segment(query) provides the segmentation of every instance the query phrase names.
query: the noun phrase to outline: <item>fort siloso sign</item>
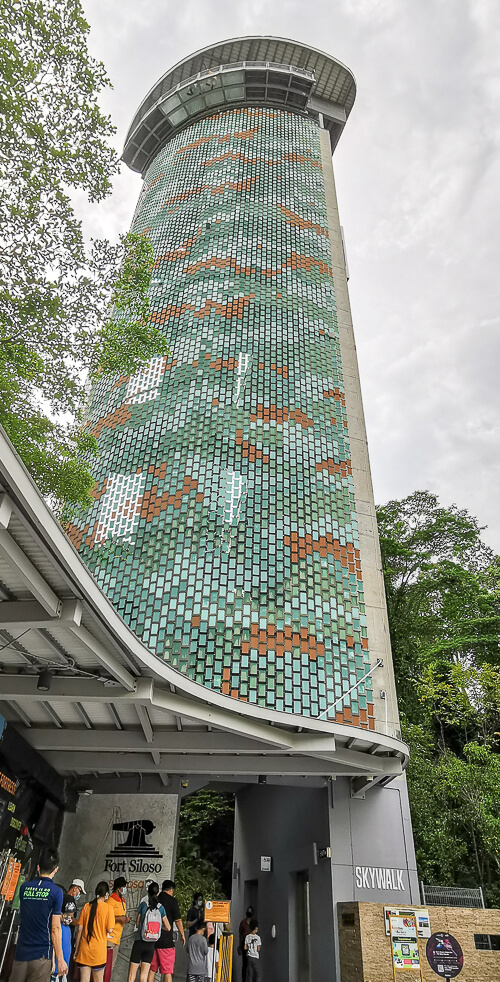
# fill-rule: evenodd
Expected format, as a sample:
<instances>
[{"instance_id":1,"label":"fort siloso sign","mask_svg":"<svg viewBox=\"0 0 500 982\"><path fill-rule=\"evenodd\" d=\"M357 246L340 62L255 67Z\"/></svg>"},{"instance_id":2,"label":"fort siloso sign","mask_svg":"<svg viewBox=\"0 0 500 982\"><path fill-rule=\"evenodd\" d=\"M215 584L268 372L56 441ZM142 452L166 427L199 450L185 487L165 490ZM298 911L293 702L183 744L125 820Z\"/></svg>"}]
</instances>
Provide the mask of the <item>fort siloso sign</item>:
<instances>
[{"instance_id":1,"label":"fort siloso sign","mask_svg":"<svg viewBox=\"0 0 500 982\"><path fill-rule=\"evenodd\" d=\"M355 882L358 889L378 890L401 892L406 890L403 875L406 871L401 869L396 869L377 867L356 866L354 869Z\"/></svg>"},{"instance_id":2,"label":"fort siloso sign","mask_svg":"<svg viewBox=\"0 0 500 982\"><path fill-rule=\"evenodd\" d=\"M138 873L159 873L162 869L162 861L163 857L146 839L154 830L156 826L149 820L136 819L131 821L117 822L112 825L113 832L126 835L125 840L114 846L105 858L105 871L114 874L119 872Z\"/></svg>"}]
</instances>

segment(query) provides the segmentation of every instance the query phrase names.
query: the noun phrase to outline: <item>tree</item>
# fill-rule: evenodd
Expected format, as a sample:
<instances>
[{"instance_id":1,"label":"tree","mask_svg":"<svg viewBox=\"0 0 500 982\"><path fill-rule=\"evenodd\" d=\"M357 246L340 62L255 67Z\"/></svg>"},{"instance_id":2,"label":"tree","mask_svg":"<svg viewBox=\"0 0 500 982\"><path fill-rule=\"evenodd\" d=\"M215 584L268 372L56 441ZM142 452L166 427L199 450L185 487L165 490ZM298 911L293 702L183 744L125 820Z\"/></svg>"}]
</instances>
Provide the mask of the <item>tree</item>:
<instances>
[{"instance_id":1,"label":"tree","mask_svg":"<svg viewBox=\"0 0 500 982\"><path fill-rule=\"evenodd\" d=\"M177 853L175 871L176 894L181 910L186 913L191 903L193 893L200 890L206 899L225 899L231 892L234 813L234 796L204 789L184 799L181 806L179 823Z\"/></svg>"},{"instance_id":2,"label":"tree","mask_svg":"<svg viewBox=\"0 0 500 982\"><path fill-rule=\"evenodd\" d=\"M403 734L411 749L408 782L419 873L428 882L463 885L482 885L490 903L500 903L500 801L497 794L500 775L500 561L481 541L481 529L475 518L454 505L444 509L430 492L417 492L402 501L392 501L377 510L387 602Z\"/></svg>"},{"instance_id":3,"label":"tree","mask_svg":"<svg viewBox=\"0 0 500 982\"><path fill-rule=\"evenodd\" d=\"M149 323L148 289L153 261L152 247L146 238L136 235L123 236L117 246L98 240L87 246L71 200L77 191L93 202L101 201L110 191L119 160L109 141L115 131L109 119L100 112L97 99L102 88L109 84L102 64L90 57L87 47L88 27L78 0L26 0L22 3L6 0L0 7L0 184L2 191L0 219L0 421L43 492L54 499L87 503L93 478L81 455L95 452L95 442L79 430L78 422L85 396L85 379L103 371L128 373L143 366L154 355L168 353L165 337Z\"/></svg>"},{"instance_id":4,"label":"tree","mask_svg":"<svg viewBox=\"0 0 500 982\"><path fill-rule=\"evenodd\" d=\"M411 717L412 707L423 665L439 663L448 664L455 659L482 658L497 663L499 654L500 611L498 585L498 565L492 552L481 540L481 530L475 518L453 505L449 508L440 508L436 496L426 492L416 492L402 501L391 501L377 511L393 656L402 710Z\"/></svg>"}]
</instances>

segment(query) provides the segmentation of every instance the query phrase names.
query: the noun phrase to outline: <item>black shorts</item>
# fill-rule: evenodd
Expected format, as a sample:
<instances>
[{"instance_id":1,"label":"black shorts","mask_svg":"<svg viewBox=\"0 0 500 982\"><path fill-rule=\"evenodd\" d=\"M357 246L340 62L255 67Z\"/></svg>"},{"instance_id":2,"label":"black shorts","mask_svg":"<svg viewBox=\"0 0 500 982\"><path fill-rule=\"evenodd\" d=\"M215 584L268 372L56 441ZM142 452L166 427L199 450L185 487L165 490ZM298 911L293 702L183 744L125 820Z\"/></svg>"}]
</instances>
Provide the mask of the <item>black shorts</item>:
<instances>
[{"instance_id":1,"label":"black shorts","mask_svg":"<svg viewBox=\"0 0 500 982\"><path fill-rule=\"evenodd\" d=\"M146 963L151 963L155 949L155 941L146 941L140 938L134 941L131 952L130 962L135 964Z\"/></svg>"}]
</instances>

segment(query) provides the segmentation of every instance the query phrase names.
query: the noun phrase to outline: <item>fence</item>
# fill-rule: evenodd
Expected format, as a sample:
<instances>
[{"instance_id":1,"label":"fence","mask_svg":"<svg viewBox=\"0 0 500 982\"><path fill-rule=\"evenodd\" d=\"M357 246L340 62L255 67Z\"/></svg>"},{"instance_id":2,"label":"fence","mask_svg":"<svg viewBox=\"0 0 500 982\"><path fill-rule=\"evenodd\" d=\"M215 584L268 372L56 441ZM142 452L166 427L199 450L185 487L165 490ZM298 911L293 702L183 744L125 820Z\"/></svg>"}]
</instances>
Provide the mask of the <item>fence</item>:
<instances>
[{"instance_id":1,"label":"fence","mask_svg":"<svg viewBox=\"0 0 500 982\"><path fill-rule=\"evenodd\" d=\"M231 982L232 970L233 935L224 933L221 937L219 951L219 959L217 967L217 973L216 982Z\"/></svg>"},{"instance_id":2,"label":"fence","mask_svg":"<svg viewBox=\"0 0 500 982\"><path fill-rule=\"evenodd\" d=\"M474 908L485 908L483 893L481 888L467 888L427 885L421 882L421 890L422 904L425 906L452 906Z\"/></svg>"}]
</instances>

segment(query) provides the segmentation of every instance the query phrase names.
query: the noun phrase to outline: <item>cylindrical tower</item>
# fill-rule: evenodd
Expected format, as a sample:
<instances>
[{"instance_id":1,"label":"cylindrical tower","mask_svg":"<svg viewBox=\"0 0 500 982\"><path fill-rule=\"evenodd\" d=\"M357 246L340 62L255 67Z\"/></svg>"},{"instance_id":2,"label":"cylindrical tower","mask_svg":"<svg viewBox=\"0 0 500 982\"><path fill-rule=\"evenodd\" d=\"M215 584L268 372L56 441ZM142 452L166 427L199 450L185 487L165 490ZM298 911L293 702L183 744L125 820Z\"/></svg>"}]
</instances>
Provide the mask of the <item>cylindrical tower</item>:
<instances>
[{"instance_id":1,"label":"cylindrical tower","mask_svg":"<svg viewBox=\"0 0 500 982\"><path fill-rule=\"evenodd\" d=\"M310 47L279 39L254 37L230 41L205 49L176 65L144 99L127 137L123 159L144 178L132 228L149 236L156 252L151 292L152 318L169 339L171 357L154 359L146 370L130 378L103 378L92 394L87 426L98 437L95 506L70 532L74 542L120 613L151 650L200 683L261 706L395 733L397 717L375 517L346 281L345 260L336 204L331 155L354 101L355 82L347 67Z\"/></svg>"}]
</instances>

